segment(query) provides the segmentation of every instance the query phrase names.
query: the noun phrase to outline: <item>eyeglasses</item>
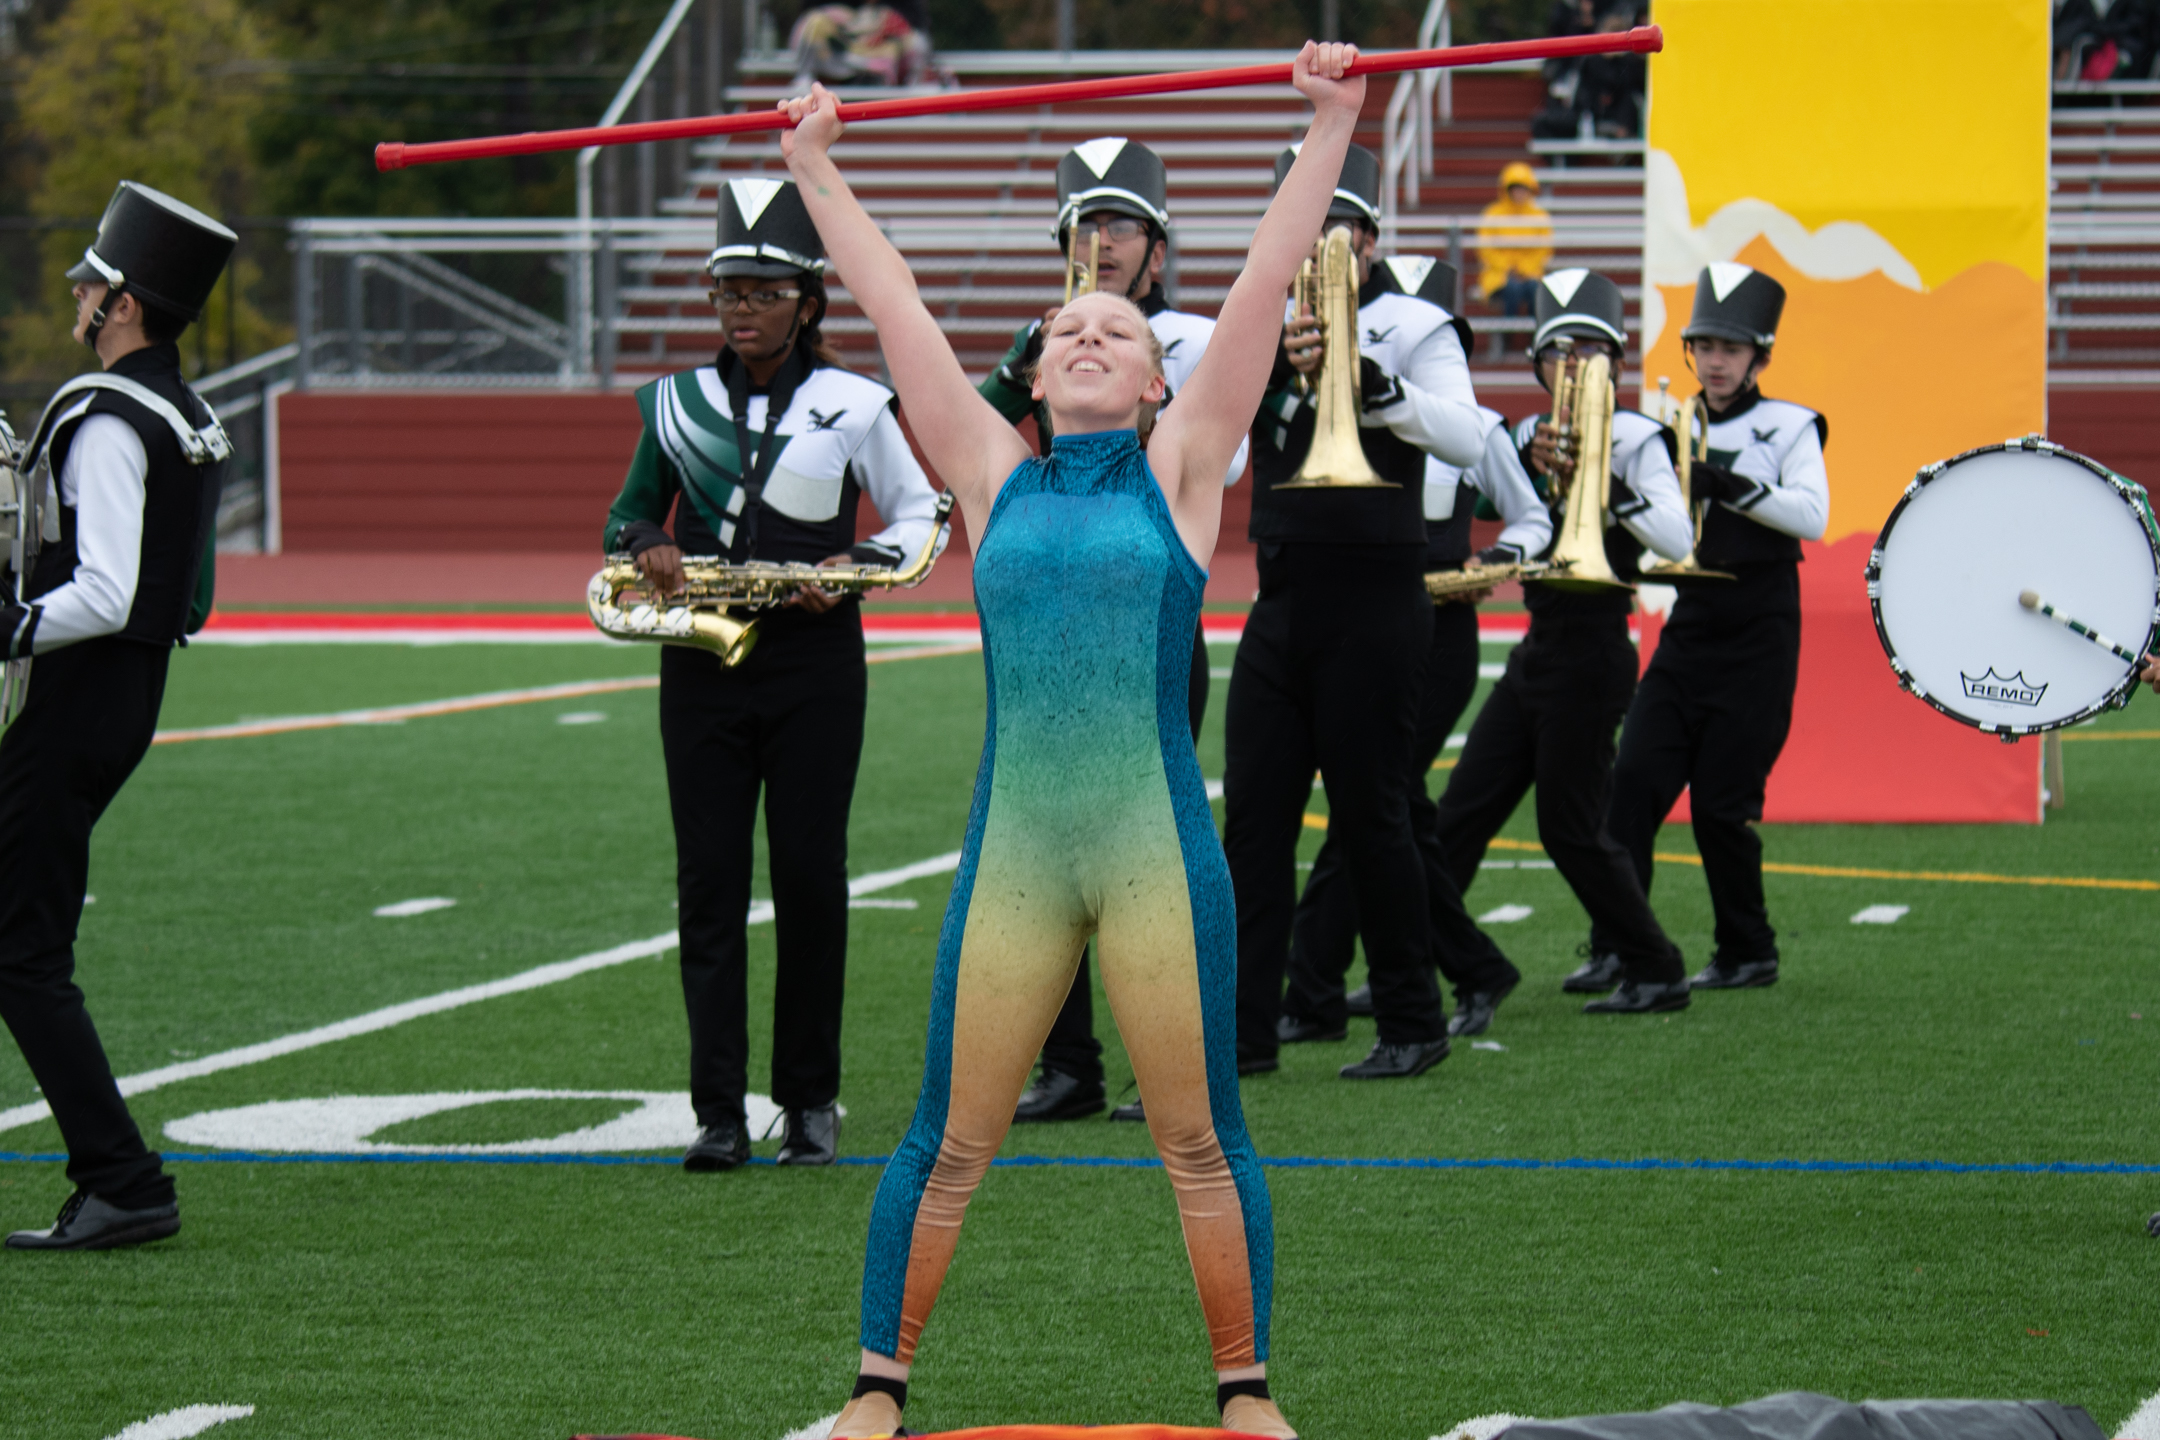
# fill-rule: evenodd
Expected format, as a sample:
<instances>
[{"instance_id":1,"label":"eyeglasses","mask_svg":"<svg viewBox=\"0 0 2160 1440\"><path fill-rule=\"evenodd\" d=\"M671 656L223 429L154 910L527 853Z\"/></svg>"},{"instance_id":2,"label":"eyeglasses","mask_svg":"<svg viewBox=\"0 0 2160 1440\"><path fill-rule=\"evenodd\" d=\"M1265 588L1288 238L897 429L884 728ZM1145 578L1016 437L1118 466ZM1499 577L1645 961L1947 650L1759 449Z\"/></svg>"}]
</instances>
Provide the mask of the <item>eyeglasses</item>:
<instances>
[{"instance_id":1,"label":"eyeglasses","mask_svg":"<svg viewBox=\"0 0 2160 1440\"><path fill-rule=\"evenodd\" d=\"M1091 220L1084 217L1078 221L1078 228L1084 231L1090 229L1098 230L1111 240L1119 242L1128 242L1141 236L1148 228L1147 223L1136 218L1121 216L1097 216Z\"/></svg>"},{"instance_id":2,"label":"eyeglasses","mask_svg":"<svg viewBox=\"0 0 2160 1440\"><path fill-rule=\"evenodd\" d=\"M780 289L763 289L747 292L734 292L717 289L708 292L708 300L722 313L740 309L752 314L766 313L785 301L799 298L803 292L798 288Z\"/></svg>"}]
</instances>

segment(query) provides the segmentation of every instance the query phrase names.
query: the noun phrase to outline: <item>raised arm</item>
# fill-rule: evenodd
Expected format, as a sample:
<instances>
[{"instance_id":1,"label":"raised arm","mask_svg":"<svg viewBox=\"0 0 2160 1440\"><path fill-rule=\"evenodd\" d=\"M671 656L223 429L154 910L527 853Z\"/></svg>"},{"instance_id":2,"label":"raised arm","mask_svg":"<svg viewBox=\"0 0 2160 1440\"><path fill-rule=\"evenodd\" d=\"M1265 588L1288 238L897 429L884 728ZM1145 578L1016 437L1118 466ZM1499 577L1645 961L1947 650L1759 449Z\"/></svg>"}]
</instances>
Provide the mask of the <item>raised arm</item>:
<instances>
[{"instance_id":1,"label":"raised arm","mask_svg":"<svg viewBox=\"0 0 2160 1440\"><path fill-rule=\"evenodd\" d=\"M958 497L973 536L983 535L998 484L1030 454L1023 439L971 384L934 319L923 304L908 265L855 198L829 156L829 146L843 132L835 97L820 84L808 94L778 104L796 123L782 135L783 154L830 259L854 299L875 326L904 413L933 468Z\"/></svg>"},{"instance_id":2,"label":"raised arm","mask_svg":"<svg viewBox=\"0 0 2160 1440\"><path fill-rule=\"evenodd\" d=\"M1205 354L1149 439L1150 466L1169 487L1180 529L1199 554L1211 551L1219 521L1223 471L1250 427L1272 367L1282 326L1284 298L1297 271L1321 231L1364 98L1364 78L1341 78L1358 53L1353 45L1308 43L1293 63L1293 83L1312 103L1316 112L1300 151L1257 228L1245 265L1231 288Z\"/></svg>"}]
</instances>

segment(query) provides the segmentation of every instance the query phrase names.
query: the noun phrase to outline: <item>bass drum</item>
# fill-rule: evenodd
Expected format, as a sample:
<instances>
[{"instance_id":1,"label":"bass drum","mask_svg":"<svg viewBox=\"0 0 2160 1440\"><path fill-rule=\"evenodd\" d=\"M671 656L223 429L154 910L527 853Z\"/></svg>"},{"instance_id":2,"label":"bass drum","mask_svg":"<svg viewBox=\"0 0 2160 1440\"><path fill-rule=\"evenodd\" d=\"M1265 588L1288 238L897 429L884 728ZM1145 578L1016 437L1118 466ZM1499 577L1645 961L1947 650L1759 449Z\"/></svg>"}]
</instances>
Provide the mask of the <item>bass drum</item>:
<instances>
[{"instance_id":1,"label":"bass drum","mask_svg":"<svg viewBox=\"0 0 2160 1440\"><path fill-rule=\"evenodd\" d=\"M2036 437L1973 450L1920 470L1883 527L1867 567L1868 592L1878 635L1901 686L1953 719L2010 740L2071 725L2127 703L2137 684L2137 666L2020 603L2021 592L2033 590L2059 612L2141 654L2151 649L2160 614L2160 532L2145 490L2088 458Z\"/></svg>"}]
</instances>

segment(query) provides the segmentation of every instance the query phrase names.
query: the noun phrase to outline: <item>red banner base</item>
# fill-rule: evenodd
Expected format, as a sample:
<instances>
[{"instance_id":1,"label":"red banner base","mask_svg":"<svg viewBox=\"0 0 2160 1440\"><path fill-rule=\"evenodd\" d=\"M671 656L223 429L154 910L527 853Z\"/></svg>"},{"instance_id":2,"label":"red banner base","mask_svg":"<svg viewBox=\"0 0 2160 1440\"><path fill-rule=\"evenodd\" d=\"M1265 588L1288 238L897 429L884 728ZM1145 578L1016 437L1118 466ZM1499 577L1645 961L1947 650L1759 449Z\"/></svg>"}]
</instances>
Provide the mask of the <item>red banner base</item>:
<instances>
[{"instance_id":1,"label":"red banner base","mask_svg":"<svg viewBox=\"0 0 2160 1440\"><path fill-rule=\"evenodd\" d=\"M1781 823L2041 823L2041 745L2033 738L2011 745L1950 720L1898 687L1877 637L1866 593L1865 569L1875 536L1854 534L1831 545L1809 543L1800 569L1803 613L1799 679L1791 732L1767 786L1764 821ZM1641 616L1643 663L1647 666L1660 632L1658 616ZM1689 798L1684 792L1670 819L1689 820Z\"/></svg>"}]
</instances>

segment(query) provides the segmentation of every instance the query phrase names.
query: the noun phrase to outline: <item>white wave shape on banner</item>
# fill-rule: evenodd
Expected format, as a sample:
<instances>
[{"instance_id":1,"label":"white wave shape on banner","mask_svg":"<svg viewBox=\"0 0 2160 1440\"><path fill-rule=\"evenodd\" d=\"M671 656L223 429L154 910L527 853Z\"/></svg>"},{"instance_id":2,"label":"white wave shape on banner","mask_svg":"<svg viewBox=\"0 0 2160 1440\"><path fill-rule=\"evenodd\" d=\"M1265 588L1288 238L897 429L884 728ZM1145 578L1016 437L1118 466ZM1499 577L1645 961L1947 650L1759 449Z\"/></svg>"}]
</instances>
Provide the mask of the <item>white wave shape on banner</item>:
<instances>
[{"instance_id":1,"label":"white wave shape on banner","mask_svg":"<svg viewBox=\"0 0 2160 1440\"><path fill-rule=\"evenodd\" d=\"M1811 279L1830 281L1852 280L1876 272L1911 291L1925 290L1917 268L1888 240L1864 224L1838 220L1813 231L1768 201L1744 197L1720 208L1700 227L1692 226L1685 179L1671 153L1653 148L1646 153L1644 281L1641 352L1646 354L1659 340L1665 320L1663 298L1656 286L1692 286L1704 265L1733 259L1758 236L1767 240L1786 262Z\"/></svg>"}]
</instances>

